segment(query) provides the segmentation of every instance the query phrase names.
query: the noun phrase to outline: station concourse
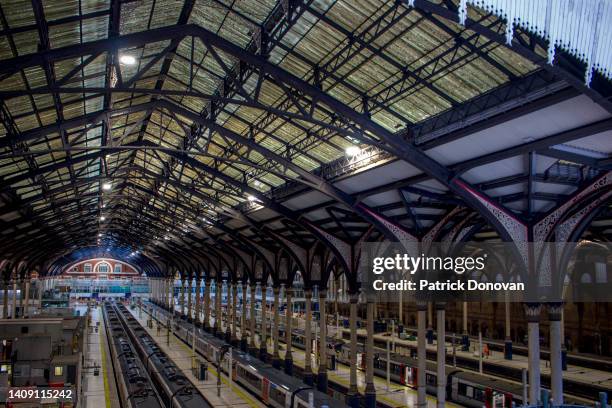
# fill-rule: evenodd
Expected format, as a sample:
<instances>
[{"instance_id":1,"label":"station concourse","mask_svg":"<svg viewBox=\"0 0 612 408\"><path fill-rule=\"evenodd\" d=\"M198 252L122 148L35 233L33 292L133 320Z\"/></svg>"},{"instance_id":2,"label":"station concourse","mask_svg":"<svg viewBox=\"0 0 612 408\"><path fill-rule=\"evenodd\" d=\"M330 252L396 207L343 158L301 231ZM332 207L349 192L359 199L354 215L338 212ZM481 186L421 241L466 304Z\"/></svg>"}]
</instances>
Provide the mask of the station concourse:
<instances>
[{"instance_id":1,"label":"station concourse","mask_svg":"<svg viewBox=\"0 0 612 408\"><path fill-rule=\"evenodd\" d=\"M513 407L609 406L612 383L612 0L119 0L0 0L0 407L273 407L280 408ZM390 283L465 282L470 290L376 289L374 279Z\"/></svg>"}]
</instances>

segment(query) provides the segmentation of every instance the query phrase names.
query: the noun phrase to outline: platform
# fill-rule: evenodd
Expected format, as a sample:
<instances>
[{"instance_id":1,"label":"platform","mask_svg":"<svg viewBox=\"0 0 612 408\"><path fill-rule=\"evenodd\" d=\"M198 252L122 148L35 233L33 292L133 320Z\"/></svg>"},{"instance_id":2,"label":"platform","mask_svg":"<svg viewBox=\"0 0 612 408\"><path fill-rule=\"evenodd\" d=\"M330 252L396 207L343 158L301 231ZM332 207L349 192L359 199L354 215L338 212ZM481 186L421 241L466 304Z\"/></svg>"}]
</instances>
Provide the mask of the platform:
<instances>
[{"instance_id":1,"label":"platform","mask_svg":"<svg viewBox=\"0 0 612 408\"><path fill-rule=\"evenodd\" d=\"M581 383L590 384L595 384L612 389L612 373L593 369L587 367L571 365L568 364L567 370L563 372L563 376L564 380L570 380ZM491 350L488 357L483 358L483 362L490 364L495 364L518 369L527 369L527 356L514 354L512 360L505 359L503 352ZM476 361L478 360L478 342L472 340L470 346L470 351L462 351L460 344L456 343L456 355ZM373 339L378 340L395 342L396 345L408 345L416 348L417 340L403 340L394 335L395 339L391 340L391 335L376 334ZM550 375L550 365L548 360L541 360L540 365L542 375ZM427 350L433 352L437 351L436 339L433 344L427 344ZM448 355L452 354L453 344L446 341L446 351ZM363 329L357 329L358 336L366 336L367 332ZM342 329L343 332L350 332L346 329ZM461 339L457 337L457 343ZM483 339L483 347L486 342Z\"/></svg>"},{"instance_id":2,"label":"platform","mask_svg":"<svg viewBox=\"0 0 612 408\"><path fill-rule=\"evenodd\" d=\"M100 307L90 309L91 319L87 336L87 341L86 356L84 360L83 381L83 391L82 396L85 407L110 408L119 408L120 406L114 380L114 374L112 365L109 358L106 333L101 311ZM86 307L80 308L83 316L86 313ZM95 375L95 366L98 370L98 375ZM97 326L98 330L94 330Z\"/></svg>"},{"instance_id":3,"label":"platform","mask_svg":"<svg viewBox=\"0 0 612 408\"><path fill-rule=\"evenodd\" d=\"M382 378L374 376L374 383L376 390L377 400L391 407L403 407L407 406L412 407L417 405L417 393L416 389L391 382L388 387L386 382ZM328 370L328 379L344 387L349 388L350 368L339 363L336 370ZM305 359L305 355L304 351L293 347L292 354L294 365L303 369ZM357 370L357 377L358 389L362 396L365 391L365 374L362 370ZM427 407L436 408L436 401L435 397L427 395ZM284 345L279 344L279 356L283 359L286 351ZM267 341L268 351L271 355L273 351L271 339L268 335ZM447 401L446 406L451 407L458 407L460 406ZM316 373L316 362L313 357L313 373ZM214 318L211 316L211 324L214 324ZM239 326L238 327L238 333L240 333ZM225 330L225 324L222 329ZM164 311L161 313L168 313Z\"/></svg>"}]
</instances>

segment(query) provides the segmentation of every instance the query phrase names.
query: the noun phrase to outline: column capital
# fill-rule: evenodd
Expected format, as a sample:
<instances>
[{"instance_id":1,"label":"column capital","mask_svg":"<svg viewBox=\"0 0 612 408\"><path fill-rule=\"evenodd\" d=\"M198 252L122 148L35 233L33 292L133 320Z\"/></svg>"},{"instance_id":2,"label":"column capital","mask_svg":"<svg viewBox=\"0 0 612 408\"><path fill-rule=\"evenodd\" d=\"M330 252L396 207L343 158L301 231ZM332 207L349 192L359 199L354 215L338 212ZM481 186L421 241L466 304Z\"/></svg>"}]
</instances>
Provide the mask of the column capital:
<instances>
[{"instance_id":1,"label":"column capital","mask_svg":"<svg viewBox=\"0 0 612 408\"><path fill-rule=\"evenodd\" d=\"M304 288L304 294L305 298L311 299L312 297L312 289L310 288Z\"/></svg>"},{"instance_id":2,"label":"column capital","mask_svg":"<svg viewBox=\"0 0 612 408\"><path fill-rule=\"evenodd\" d=\"M417 307L417 311L426 311L428 307L427 306L427 302L425 301L417 301L416 303Z\"/></svg>"},{"instance_id":3,"label":"column capital","mask_svg":"<svg viewBox=\"0 0 612 408\"><path fill-rule=\"evenodd\" d=\"M548 316L550 321L560 321L561 319L564 306L564 302L555 302L551 303L547 303Z\"/></svg>"},{"instance_id":4,"label":"column capital","mask_svg":"<svg viewBox=\"0 0 612 408\"><path fill-rule=\"evenodd\" d=\"M323 299L327 298L327 288L320 288L318 291L318 296Z\"/></svg>"},{"instance_id":5,"label":"column capital","mask_svg":"<svg viewBox=\"0 0 612 408\"><path fill-rule=\"evenodd\" d=\"M541 312L542 306L540 303L524 303L524 307L526 318L528 323L538 323L540 319Z\"/></svg>"},{"instance_id":6,"label":"column capital","mask_svg":"<svg viewBox=\"0 0 612 408\"><path fill-rule=\"evenodd\" d=\"M278 295L280 292L280 286L274 285L273 288L273 293L274 295Z\"/></svg>"},{"instance_id":7,"label":"column capital","mask_svg":"<svg viewBox=\"0 0 612 408\"><path fill-rule=\"evenodd\" d=\"M359 296L360 296L358 292L354 292L356 293L349 293L349 301L351 304L355 304L359 302Z\"/></svg>"}]
</instances>

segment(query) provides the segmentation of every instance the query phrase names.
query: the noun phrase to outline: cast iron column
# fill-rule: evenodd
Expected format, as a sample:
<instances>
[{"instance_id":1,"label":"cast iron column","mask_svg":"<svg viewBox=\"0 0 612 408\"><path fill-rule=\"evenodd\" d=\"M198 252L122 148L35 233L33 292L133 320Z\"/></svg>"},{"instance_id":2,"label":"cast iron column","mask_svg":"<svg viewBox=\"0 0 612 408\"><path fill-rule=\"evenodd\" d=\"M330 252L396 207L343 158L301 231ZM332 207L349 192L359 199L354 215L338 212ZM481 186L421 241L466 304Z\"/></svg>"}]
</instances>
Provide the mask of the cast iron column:
<instances>
[{"instance_id":1,"label":"cast iron column","mask_svg":"<svg viewBox=\"0 0 612 408\"><path fill-rule=\"evenodd\" d=\"M304 288L305 304L305 363L303 381L307 384L311 386L313 385L312 360L312 338L311 336L312 308L311 302L312 298L312 291L309 287L308 289Z\"/></svg>"},{"instance_id":2,"label":"cast iron column","mask_svg":"<svg viewBox=\"0 0 612 408\"><path fill-rule=\"evenodd\" d=\"M541 305L538 303L528 303L524 304L526 317L528 324L528 361L529 383L529 403L532 405L537 405L540 399L540 347L539 324L541 309Z\"/></svg>"},{"instance_id":3,"label":"cast iron column","mask_svg":"<svg viewBox=\"0 0 612 408\"><path fill-rule=\"evenodd\" d=\"M292 344L292 323L293 313L292 298L293 288L287 284L285 288L286 298L285 328L285 334L286 350L284 359L285 371L288 375L293 375Z\"/></svg>"}]
</instances>

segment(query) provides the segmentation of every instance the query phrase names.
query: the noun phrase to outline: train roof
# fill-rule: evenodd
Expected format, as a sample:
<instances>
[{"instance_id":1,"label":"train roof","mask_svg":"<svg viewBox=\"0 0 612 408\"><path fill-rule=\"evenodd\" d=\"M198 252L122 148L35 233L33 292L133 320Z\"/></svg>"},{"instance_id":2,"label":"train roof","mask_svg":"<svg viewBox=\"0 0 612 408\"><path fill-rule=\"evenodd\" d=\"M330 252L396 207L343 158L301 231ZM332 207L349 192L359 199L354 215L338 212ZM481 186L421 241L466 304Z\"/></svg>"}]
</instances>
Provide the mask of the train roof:
<instances>
[{"instance_id":1,"label":"train roof","mask_svg":"<svg viewBox=\"0 0 612 408\"><path fill-rule=\"evenodd\" d=\"M463 371L459 371L453 375L466 382L470 382L481 387L493 389L504 392L509 392L515 395L522 395L523 388L521 384L519 384L498 378L471 372Z\"/></svg>"}]
</instances>

